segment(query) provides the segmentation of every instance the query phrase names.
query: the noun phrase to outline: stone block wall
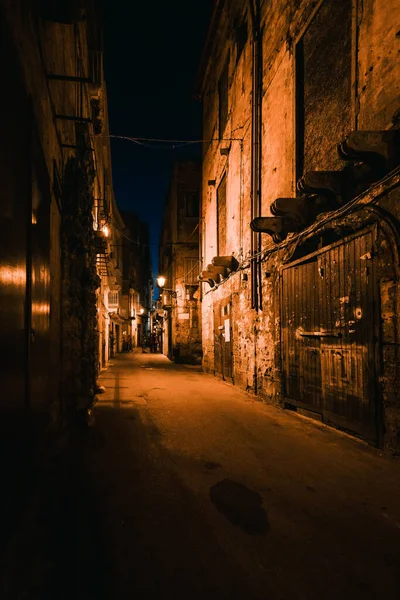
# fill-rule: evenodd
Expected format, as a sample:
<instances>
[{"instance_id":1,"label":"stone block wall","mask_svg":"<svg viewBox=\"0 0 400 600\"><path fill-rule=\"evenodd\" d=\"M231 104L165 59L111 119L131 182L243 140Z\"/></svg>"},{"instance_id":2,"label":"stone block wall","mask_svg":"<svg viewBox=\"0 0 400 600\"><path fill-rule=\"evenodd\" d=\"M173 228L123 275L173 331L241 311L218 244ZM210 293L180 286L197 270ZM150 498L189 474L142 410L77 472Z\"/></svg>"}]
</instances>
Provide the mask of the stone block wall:
<instances>
[{"instance_id":1,"label":"stone block wall","mask_svg":"<svg viewBox=\"0 0 400 600\"><path fill-rule=\"evenodd\" d=\"M262 87L261 94L261 216L271 216L270 205L279 197L295 198L298 177L308 170L343 170L348 166L338 155L336 145L354 129L387 130L397 127L400 104L397 62L400 38L395 25L400 15L400 3L346 2L296 0L288 1L261 2ZM253 310L251 298L251 237L250 222L254 216L251 207L252 140L253 68L251 19L247 5L237 1L224 4L207 49L199 93L203 103L204 139L202 183L201 268L205 269L217 252L217 206L218 186L224 176L227 184L227 229L226 254L236 256L240 269L212 290L207 282L202 284L203 369L212 374L215 370L214 333L214 306L222 301L230 302L232 307L232 347L234 383L273 403L283 403L281 328L281 300L282 266L294 258L307 255L307 248L322 248L323 242L312 242L318 235L318 223L305 235L290 234L285 242L277 246L267 234L261 236L260 280L262 309ZM379 182L364 189L354 207L340 220L340 213L335 220L338 239L351 232L362 232L367 225L377 224L377 252L374 269L378 301L379 324L376 345L376 398L378 409L379 444L395 452L400 448L400 405L396 391L399 377L398 345L399 327L398 251L399 245L398 181L394 170L378 192ZM219 137L218 110L218 79L228 59L228 119L223 134ZM248 39L238 61L234 24L245 21L248 25ZM363 206L369 203L380 206L385 212L382 218ZM340 39L340 47L333 53L331 44ZM320 229L333 227L333 219Z\"/></svg>"}]
</instances>

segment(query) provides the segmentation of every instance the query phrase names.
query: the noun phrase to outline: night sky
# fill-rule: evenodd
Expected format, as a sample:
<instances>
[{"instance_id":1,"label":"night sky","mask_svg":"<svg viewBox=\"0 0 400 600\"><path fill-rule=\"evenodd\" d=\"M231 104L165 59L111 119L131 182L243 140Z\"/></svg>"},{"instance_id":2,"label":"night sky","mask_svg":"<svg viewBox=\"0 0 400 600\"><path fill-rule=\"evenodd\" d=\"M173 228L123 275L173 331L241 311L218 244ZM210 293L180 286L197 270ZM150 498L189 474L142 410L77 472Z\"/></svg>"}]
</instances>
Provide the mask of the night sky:
<instances>
[{"instance_id":1,"label":"night sky","mask_svg":"<svg viewBox=\"0 0 400 600\"><path fill-rule=\"evenodd\" d=\"M201 104L193 99L194 84L212 10L213 0L165 0L141 1L104 0L104 18L105 74L108 96L110 128L110 134L131 137L192 140L201 138ZM113 178L115 197L120 209L136 212L141 219L149 223L152 248L153 273L157 276L158 245L163 207L167 191L171 167L174 160L185 158L201 158L201 143L175 147L171 144L145 142L141 145L125 140L111 139Z\"/></svg>"}]
</instances>

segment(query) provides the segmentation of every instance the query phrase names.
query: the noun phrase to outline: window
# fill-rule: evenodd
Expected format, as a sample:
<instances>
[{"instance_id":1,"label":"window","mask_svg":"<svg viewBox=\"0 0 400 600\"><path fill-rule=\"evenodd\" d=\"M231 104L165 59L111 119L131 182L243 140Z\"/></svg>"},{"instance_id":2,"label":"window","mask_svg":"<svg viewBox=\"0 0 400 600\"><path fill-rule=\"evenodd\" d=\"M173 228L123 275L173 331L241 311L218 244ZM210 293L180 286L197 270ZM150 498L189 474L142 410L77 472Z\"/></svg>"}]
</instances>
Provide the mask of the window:
<instances>
[{"instance_id":1,"label":"window","mask_svg":"<svg viewBox=\"0 0 400 600\"><path fill-rule=\"evenodd\" d=\"M199 218L199 192L197 191L180 190L178 193L178 210L181 216L182 217L195 218Z\"/></svg>"},{"instance_id":2,"label":"window","mask_svg":"<svg viewBox=\"0 0 400 600\"><path fill-rule=\"evenodd\" d=\"M184 283L193 284L197 284L198 282L197 276L199 275L199 262L198 258L184 258L184 275L183 279Z\"/></svg>"},{"instance_id":3,"label":"window","mask_svg":"<svg viewBox=\"0 0 400 600\"><path fill-rule=\"evenodd\" d=\"M118 295L119 295L117 291L110 291L108 295L108 301L109 307L114 306L118 306Z\"/></svg>"},{"instance_id":4,"label":"window","mask_svg":"<svg viewBox=\"0 0 400 600\"><path fill-rule=\"evenodd\" d=\"M219 118L219 138L222 140L228 117L228 84L229 62L229 56L228 56L220 76L218 83L218 90L219 110L218 114Z\"/></svg>"},{"instance_id":5,"label":"window","mask_svg":"<svg viewBox=\"0 0 400 600\"><path fill-rule=\"evenodd\" d=\"M217 192L217 253L220 257L226 255L226 187L226 175L225 173L218 187Z\"/></svg>"},{"instance_id":6,"label":"window","mask_svg":"<svg viewBox=\"0 0 400 600\"><path fill-rule=\"evenodd\" d=\"M242 21L236 20L234 24L234 31L236 50L236 65L239 61L242 53L245 46L247 42L248 36L248 29L247 22L244 18Z\"/></svg>"},{"instance_id":7,"label":"window","mask_svg":"<svg viewBox=\"0 0 400 600\"><path fill-rule=\"evenodd\" d=\"M187 217L195 218L199 217L199 192L186 192L186 209L185 213Z\"/></svg>"},{"instance_id":8,"label":"window","mask_svg":"<svg viewBox=\"0 0 400 600\"><path fill-rule=\"evenodd\" d=\"M296 47L296 158L297 178L301 177L306 170L333 170L342 166L337 153L337 145L352 128L351 113L351 20L352 0L325 0Z\"/></svg>"}]
</instances>

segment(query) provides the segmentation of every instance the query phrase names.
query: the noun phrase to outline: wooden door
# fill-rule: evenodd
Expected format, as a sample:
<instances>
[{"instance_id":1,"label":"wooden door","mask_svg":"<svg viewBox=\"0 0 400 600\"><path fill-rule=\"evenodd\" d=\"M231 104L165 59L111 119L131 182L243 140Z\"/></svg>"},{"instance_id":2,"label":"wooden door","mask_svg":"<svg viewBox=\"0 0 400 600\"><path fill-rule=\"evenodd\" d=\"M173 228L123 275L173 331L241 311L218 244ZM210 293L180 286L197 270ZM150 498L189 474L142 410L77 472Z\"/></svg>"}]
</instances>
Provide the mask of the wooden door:
<instances>
[{"instance_id":1,"label":"wooden door","mask_svg":"<svg viewBox=\"0 0 400 600\"><path fill-rule=\"evenodd\" d=\"M372 443L376 443L378 430L375 353L377 337L376 297L374 269L373 231L333 245L291 265L283 270L282 283L282 355L284 392L287 402L322 415L323 421L360 435Z\"/></svg>"},{"instance_id":2,"label":"wooden door","mask_svg":"<svg viewBox=\"0 0 400 600\"><path fill-rule=\"evenodd\" d=\"M226 380L233 382L233 364L232 341L231 306L230 300L226 300L214 304L214 368L215 374L220 375Z\"/></svg>"}]
</instances>

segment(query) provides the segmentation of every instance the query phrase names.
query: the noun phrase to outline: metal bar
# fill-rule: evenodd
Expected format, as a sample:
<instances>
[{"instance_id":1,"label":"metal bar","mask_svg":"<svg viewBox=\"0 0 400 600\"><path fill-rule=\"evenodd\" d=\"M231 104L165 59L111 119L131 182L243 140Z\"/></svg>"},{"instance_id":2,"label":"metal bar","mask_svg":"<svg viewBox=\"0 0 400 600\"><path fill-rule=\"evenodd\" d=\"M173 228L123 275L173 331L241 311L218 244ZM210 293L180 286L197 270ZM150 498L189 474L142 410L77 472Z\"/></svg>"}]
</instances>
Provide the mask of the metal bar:
<instances>
[{"instance_id":1,"label":"metal bar","mask_svg":"<svg viewBox=\"0 0 400 600\"><path fill-rule=\"evenodd\" d=\"M73 116L57 114L55 116L56 119L68 120L72 121L79 122L91 123L93 119L89 118Z\"/></svg>"},{"instance_id":2,"label":"metal bar","mask_svg":"<svg viewBox=\"0 0 400 600\"><path fill-rule=\"evenodd\" d=\"M79 146L71 144L61 144L62 147L67 148L80 150L85 149L85 150L94 151L93 148L87 146L83 147L84 146Z\"/></svg>"},{"instance_id":3,"label":"metal bar","mask_svg":"<svg viewBox=\"0 0 400 600\"><path fill-rule=\"evenodd\" d=\"M90 78L74 76L55 74L47 74L47 78L50 80L70 81L71 82L91 83L91 79Z\"/></svg>"},{"instance_id":4,"label":"metal bar","mask_svg":"<svg viewBox=\"0 0 400 600\"><path fill-rule=\"evenodd\" d=\"M303 332L299 334L302 337L317 337L319 338L324 337L328 337L341 338L342 334L341 333L327 332Z\"/></svg>"}]
</instances>

